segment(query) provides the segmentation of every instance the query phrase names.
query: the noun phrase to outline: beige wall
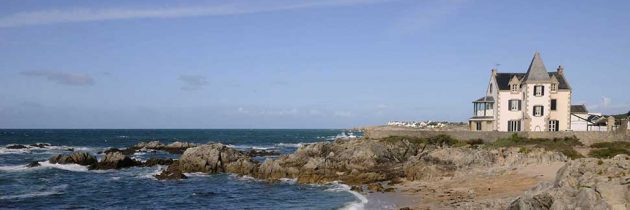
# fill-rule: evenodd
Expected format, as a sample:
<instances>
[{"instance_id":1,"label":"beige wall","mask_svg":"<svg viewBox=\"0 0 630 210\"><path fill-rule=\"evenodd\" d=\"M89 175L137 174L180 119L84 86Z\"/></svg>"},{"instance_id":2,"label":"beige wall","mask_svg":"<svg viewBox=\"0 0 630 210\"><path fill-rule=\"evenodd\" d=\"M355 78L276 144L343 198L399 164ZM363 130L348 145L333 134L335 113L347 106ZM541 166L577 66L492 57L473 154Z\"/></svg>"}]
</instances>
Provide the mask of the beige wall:
<instances>
[{"instance_id":1,"label":"beige wall","mask_svg":"<svg viewBox=\"0 0 630 210\"><path fill-rule=\"evenodd\" d=\"M557 111L550 111L549 120L559 120L559 130L562 131L570 130L570 106L571 102L570 98L571 92L568 90L557 90L559 91L550 94L550 99L557 99Z\"/></svg>"},{"instance_id":2,"label":"beige wall","mask_svg":"<svg viewBox=\"0 0 630 210\"><path fill-rule=\"evenodd\" d=\"M523 92L513 93L510 91L499 91L498 109L497 130L500 131L508 131L508 121L513 120L522 120L523 116L523 111L509 111L509 100L516 99L521 100L522 105L522 109L524 109L525 103L523 100ZM521 123L521 129L523 129L523 123Z\"/></svg>"},{"instance_id":3,"label":"beige wall","mask_svg":"<svg viewBox=\"0 0 630 210\"><path fill-rule=\"evenodd\" d=\"M529 127L523 131L547 131L547 122L549 118L550 108L550 84L527 84L525 93L527 97L526 96L525 105L526 109L523 110L528 119L529 123L525 123L526 125L529 124ZM543 116L535 117L533 115L533 107L540 105L544 108ZM544 86L544 96L534 96L534 86L539 85Z\"/></svg>"}]
</instances>

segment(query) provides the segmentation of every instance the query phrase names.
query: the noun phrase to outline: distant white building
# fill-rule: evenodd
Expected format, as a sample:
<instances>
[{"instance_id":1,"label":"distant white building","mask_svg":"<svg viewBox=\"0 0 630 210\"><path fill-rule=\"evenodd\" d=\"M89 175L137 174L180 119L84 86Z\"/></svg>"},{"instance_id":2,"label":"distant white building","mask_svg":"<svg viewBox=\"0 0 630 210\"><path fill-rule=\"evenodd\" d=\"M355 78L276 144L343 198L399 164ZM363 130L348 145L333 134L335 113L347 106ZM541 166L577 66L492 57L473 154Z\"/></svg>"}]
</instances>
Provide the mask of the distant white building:
<instances>
[{"instance_id":1,"label":"distant white building","mask_svg":"<svg viewBox=\"0 0 630 210\"><path fill-rule=\"evenodd\" d=\"M571 130L571 100L572 90L566 79L563 67L559 65L556 72L547 72L546 68L539 53L536 51L526 73L499 73L496 69L492 69L491 78L485 96L473 102L474 108L473 116L469 121L470 130L483 131L560 131Z\"/></svg>"}]
</instances>

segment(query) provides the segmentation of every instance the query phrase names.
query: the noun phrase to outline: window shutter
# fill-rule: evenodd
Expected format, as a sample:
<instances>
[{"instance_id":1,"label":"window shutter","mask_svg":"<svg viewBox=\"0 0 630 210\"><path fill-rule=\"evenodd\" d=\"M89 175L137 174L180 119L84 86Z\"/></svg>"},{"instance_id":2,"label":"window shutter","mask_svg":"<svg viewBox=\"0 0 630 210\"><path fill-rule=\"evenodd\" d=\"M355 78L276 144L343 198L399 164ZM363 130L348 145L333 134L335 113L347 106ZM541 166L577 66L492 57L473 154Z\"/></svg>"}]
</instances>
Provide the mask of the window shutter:
<instances>
[{"instance_id":1,"label":"window shutter","mask_svg":"<svg viewBox=\"0 0 630 210\"><path fill-rule=\"evenodd\" d=\"M544 116L544 106L539 107L541 108L541 116Z\"/></svg>"},{"instance_id":2,"label":"window shutter","mask_svg":"<svg viewBox=\"0 0 630 210\"><path fill-rule=\"evenodd\" d=\"M518 100L518 109L520 112L521 108L521 100Z\"/></svg>"},{"instance_id":3,"label":"window shutter","mask_svg":"<svg viewBox=\"0 0 630 210\"><path fill-rule=\"evenodd\" d=\"M542 92L541 96L544 96L545 95L544 91L544 89L545 91L544 86L540 86L541 90L541 94Z\"/></svg>"}]
</instances>

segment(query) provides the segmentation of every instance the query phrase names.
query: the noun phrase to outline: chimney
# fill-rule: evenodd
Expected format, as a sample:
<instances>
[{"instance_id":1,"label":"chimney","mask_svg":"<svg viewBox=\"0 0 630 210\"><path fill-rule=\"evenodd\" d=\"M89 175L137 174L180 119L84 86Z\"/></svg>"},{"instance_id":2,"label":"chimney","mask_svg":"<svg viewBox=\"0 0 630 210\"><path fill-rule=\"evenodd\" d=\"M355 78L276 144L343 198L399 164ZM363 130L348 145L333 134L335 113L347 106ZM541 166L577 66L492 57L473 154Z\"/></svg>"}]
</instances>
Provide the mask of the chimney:
<instances>
[{"instance_id":1,"label":"chimney","mask_svg":"<svg viewBox=\"0 0 630 210\"><path fill-rule=\"evenodd\" d=\"M564 71L564 69L562 65L559 65L557 69L558 74L563 75Z\"/></svg>"},{"instance_id":2,"label":"chimney","mask_svg":"<svg viewBox=\"0 0 630 210\"><path fill-rule=\"evenodd\" d=\"M494 68L490 71L492 72L492 76L496 76L497 74L497 70L498 69Z\"/></svg>"}]
</instances>

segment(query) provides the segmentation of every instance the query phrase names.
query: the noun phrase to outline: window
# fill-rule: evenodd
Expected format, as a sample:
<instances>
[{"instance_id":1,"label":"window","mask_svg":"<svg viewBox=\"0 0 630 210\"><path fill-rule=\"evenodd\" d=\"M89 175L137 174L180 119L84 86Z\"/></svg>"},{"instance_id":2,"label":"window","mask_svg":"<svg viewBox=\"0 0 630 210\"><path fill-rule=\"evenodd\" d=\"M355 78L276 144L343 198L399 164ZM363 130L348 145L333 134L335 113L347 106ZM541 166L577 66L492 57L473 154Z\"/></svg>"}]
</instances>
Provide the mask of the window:
<instances>
[{"instance_id":1,"label":"window","mask_svg":"<svg viewBox=\"0 0 630 210\"><path fill-rule=\"evenodd\" d=\"M552 111L556 111L557 109L557 100L555 99L551 99L551 107L550 107Z\"/></svg>"},{"instance_id":2,"label":"window","mask_svg":"<svg viewBox=\"0 0 630 210\"><path fill-rule=\"evenodd\" d=\"M536 85L535 87L534 85L534 96L543 96L544 94L544 86L540 85Z\"/></svg>"},{"instance_id":3,"label":"window","mask_svg":"<svg viewBox=\"0 0 630 210\"><path fill-rule=\"evenodd\" d=\"M476 122L476 129L477 131L481 131L482 125L482 123L480 122Z\"/></svg>"},{"instance_id":4,"label":"window","mask_svg":"<svg viewBox=\"0 0 630 210\"><path fill-rule=\"evenodd\" d=\"M538 117L543 116L544 113L543 106L534 106L533 109L534 107L533 112L533 116Z\"/></svg>"},{"instance_id":5,"label":"window","mask_svg":"<svg viewBox=\"0 0 630 210\"><path fill-rule=\"evenodd\" d=\"M521 109L521 100L517 100L516 99L512 100L509 100L509 110L512 111L520 111Z\"/></svg>"},{"instance_id":6,"label":"window","mask_svg":"<svg viewBox=\"0 0 630 210\"><path fill-rule=\"evenodd\" d=\"M519 120L514 120L512 121L508 121L508 131L510 132L521 131L521 121Z\"/></svg>"},{"instance_id":7,"label":"window","mask_svg":"<svg viewBox=\"0 0 630 210\"><path fill-rule=\"evenodd\" d=\"M557 84L553 83L555 84L551 84L551 88L550 86L551 91L557 91Z\"/></svg>"},{"instance_id":8,"label":"window","mask_svg":"<svg viewBox=\"0 0 630 210\"><path fill-rule=\"evenodd\" d=\"M512 84L511 87L511 91L514 92L518 92L518 85L516 84Z\"/></svg>"},{"instance_id":9,"label":"window","mask_svg":"<svg viewBox=\"0 0 630 210\"><path fill-rule=\"evenodd\" d=\"M549 131L559 131L559 121L557 120L550 120L549 123Z\"/></svg>"},{"instance_id":10,"label":"window","mask_svg":"<svg viewBox=\"0 0 630 210\"><path fill-rule=\"evenodd\" d=\"M493 90L493 86L491 83L489 86L489 91L491 94Z\"/></svg>"}]
</instances>

